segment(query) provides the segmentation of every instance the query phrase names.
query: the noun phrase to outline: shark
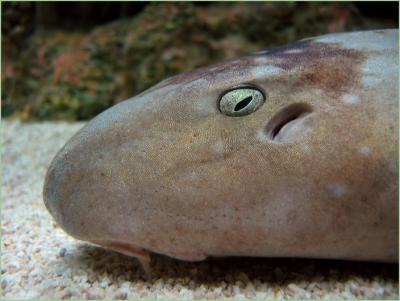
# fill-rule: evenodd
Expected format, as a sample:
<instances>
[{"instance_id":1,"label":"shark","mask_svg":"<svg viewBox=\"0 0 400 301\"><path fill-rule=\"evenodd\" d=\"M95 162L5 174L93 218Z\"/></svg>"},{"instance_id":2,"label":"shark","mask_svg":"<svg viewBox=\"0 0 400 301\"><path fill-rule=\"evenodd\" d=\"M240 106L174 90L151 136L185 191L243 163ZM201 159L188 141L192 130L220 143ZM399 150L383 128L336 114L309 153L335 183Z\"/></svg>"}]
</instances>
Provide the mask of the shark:
<instances>
[{"instance_id":1,"label":"shark","mask_svg":"<svg viewBox=\"0 0 400 301\"><path fill-rule=\"evenodd\" d=\"M68 141L51 162L45 180L43 196L45 205L59 226L72 236L139 259L145 268L149 266L151 253L156 253L187 261L200 261L210 257L237 256L319 258L387 262L398 262L398 29L377 30L328 34L261 51L170 77L138 95L115 105L95 117Z\"/></svg>"}]
</instances>

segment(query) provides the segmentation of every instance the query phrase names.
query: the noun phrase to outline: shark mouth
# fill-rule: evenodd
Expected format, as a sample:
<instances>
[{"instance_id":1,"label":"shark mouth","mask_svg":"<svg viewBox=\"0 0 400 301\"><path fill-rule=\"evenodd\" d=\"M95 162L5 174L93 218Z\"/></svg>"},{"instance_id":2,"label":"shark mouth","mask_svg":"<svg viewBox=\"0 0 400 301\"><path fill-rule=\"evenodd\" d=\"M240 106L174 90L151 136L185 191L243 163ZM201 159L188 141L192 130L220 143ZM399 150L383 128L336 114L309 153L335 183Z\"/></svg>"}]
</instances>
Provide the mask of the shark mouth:
<instances>
[{"instance_id":1,"label":"shark mouth","mask_svg":"<svg viewBox=\"0 0 400 301\"><path fill-rule=\"evenodd\" d=\"M105 241L91 240L90 242L95 243L93 244L99 245L117 252L131 257L135 257L140 263L142 268L147 276L151 275L150 264L150 252L147 250L127 243L123 243L116 241Z\"/></svg>"}]
</instances>

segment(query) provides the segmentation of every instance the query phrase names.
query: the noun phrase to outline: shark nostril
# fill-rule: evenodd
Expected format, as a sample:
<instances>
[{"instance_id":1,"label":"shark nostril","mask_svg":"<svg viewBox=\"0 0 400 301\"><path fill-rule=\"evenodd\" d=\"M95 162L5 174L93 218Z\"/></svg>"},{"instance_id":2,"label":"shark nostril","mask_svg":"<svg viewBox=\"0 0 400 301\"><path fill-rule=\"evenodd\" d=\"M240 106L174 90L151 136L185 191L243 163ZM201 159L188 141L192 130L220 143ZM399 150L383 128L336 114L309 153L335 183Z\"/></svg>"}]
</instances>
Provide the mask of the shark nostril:
<instances>
[{"instance_id":1,"label":"shark nostril","mask_svg":"<svg viewBox=\"0 0 400 301\"><path fill-rule=\"evenodd\" d=\"M312 109L310 105L303 103L297 103L289 106L283 109L279 112L271 119L267 125L266 129L266 133L268 138L273 141L284 143L289 143L297 141L298 139L302 137L312 129L312 120L307 117L312 113Z\"/></svg>"}]
</instances>

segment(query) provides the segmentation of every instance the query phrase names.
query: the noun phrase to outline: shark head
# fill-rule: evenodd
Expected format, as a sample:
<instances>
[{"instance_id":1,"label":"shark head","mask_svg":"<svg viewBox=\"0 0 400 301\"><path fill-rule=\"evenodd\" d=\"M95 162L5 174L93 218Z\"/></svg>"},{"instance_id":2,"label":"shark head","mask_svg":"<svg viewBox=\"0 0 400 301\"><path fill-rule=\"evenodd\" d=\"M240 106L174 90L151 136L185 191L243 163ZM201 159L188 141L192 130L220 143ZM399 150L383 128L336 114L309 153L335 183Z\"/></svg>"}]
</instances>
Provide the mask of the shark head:
<instances>
[{"instance_id":1,"label":"shark head","mask_svg":"<svg viewBox=\"0 0 400 301\"><path fill-rule=\"evenodd\" d=\"M79 239L90 241L133 256L146 258L150 251L185 260L201 260L209 256L282 256L335 258L390 261L397 260L398 229L397 225L398 81L398 33L395 29L378 31L328 35L309 39L202 68L167 79L137 96L115 105L94 118L65 145L51 163L45 180L44 199L46 206L57 222L66 232Z\"/></svg>"}]
</instances>

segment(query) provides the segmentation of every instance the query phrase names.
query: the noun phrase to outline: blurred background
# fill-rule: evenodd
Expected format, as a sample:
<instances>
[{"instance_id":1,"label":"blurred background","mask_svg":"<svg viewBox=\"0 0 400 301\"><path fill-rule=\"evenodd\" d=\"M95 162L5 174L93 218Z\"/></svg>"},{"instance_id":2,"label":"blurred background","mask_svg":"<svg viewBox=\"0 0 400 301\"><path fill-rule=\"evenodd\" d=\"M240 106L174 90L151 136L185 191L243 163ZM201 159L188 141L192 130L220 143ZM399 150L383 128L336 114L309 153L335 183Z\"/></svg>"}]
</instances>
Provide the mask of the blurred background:
<instances>
[{"instance_id":1,"label":"blurred background","mask_svg":"<svg viewBox=\"0 0 400 301\"><path fill-rule=\"evenodd\" d=\"M181 72L254 51L260 50L306 37L335 32L398 27L398 2L330 2L326 3L310 2L231 2L227 3L209 2L48 2L1 2L2 25L2 71L1 75L2 93L2 117L9 116L25 120L87 120L109 107L148 88L165 78Z\"/></svg>"}]
</instances>

